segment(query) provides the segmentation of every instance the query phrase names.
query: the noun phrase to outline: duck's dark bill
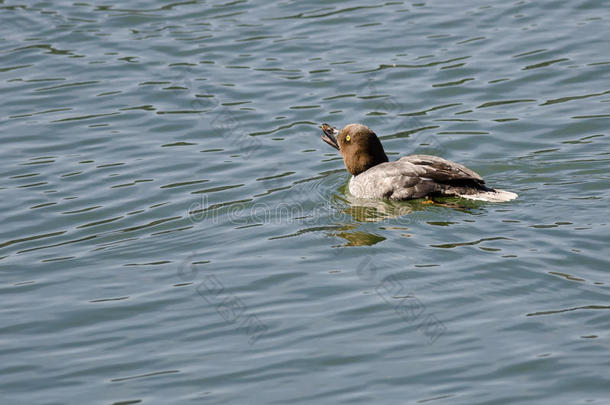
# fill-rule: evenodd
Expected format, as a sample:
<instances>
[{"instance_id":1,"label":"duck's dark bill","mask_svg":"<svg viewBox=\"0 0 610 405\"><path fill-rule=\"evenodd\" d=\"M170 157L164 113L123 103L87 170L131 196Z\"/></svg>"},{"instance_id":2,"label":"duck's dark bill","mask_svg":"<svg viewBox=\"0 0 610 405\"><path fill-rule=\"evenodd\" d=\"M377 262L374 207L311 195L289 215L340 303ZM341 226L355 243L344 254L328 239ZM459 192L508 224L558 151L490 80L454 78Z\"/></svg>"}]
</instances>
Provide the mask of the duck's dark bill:
<instances>
[{"instance_id":1,"label":"duck's dark bill","mask_svg":"<svg viewBox=\"0 0 610 405\"><path fill-rule=\"evenodd\" d=\"M339 150L339 146L336 139L336 136L339 132L336 128L324 123L321 126L324 135L321 136L322 140L338 150Z\"/></svg>"}]
</instances>

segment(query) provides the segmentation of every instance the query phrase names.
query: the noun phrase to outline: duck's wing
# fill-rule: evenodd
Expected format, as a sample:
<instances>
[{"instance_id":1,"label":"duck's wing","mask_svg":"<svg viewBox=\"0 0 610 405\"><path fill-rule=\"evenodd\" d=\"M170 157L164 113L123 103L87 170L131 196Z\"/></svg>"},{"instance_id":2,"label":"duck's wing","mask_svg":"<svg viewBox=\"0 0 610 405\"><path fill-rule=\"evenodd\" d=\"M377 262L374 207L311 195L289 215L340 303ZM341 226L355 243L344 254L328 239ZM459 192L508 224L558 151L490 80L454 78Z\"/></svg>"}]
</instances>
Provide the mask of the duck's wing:
<instances>
[{"instance_id":1,"label":"duck's wing","mask_svg":"<svg viewBox=\"0 0 610 405\"><path fill-rule=\"evenodd\" d=\"M386 198L399 200L425 197L433 194L450 195L456 195L465 190L489 190L485 185L480 175L462 165L435 156L421 155L410 155L393 162L381 163L354 177L350 182L349 190L354 196L368 198Z\"/></svg>"},{"instance_id":2,"label":"duck's wing","mask_svg":"<svg viewBox=\"0 0 610 405\"><path fill-rule=\"evenodd\" d=\"M414 174L420 177L424 177L442 183L471 183L475 186L483 186L485 182L478 173L462 165L436 156L426 155L411 155L400 158L397 162L407 170L414 168Z\"/></svg>"}]
</instances>

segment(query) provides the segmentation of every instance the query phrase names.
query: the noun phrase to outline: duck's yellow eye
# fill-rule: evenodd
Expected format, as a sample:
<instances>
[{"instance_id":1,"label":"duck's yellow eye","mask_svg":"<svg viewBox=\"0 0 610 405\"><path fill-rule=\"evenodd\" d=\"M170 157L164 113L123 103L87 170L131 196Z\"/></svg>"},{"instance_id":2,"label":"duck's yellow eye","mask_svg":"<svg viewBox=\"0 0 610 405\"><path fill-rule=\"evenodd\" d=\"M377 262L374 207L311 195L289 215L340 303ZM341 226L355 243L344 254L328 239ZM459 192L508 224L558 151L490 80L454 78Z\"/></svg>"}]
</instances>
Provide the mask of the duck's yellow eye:
<instances>
[{"instance_id":1,"label":"duck's yellow eye","mask_svg":"<svg viewBox=\"0 0 610 405\"><path fill-rule=\"evenodd\" d=\"M351 138L350 135L347 135L346 137L346 141L350 141Z\"/></svg>"}]
</instances>

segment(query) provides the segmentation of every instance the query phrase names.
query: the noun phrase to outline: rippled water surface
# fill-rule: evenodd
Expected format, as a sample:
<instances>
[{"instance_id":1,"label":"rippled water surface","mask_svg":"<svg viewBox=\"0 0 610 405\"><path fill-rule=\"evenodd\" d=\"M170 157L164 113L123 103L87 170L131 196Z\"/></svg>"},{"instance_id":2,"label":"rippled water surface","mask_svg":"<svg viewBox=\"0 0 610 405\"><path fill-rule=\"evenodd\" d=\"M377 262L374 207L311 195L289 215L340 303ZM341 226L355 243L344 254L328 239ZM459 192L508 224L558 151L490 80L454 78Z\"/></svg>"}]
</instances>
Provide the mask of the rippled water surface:
<instances>
[{"instance_id":1,"label":"rippled water surface","mask_svg":"<svg viewBox=\"0 0 610 405\"><path fill-rule=\"evenodd\" d=\"M151 404L422 403L465 404L609 404L610 398L609 198L610 174L610 10L604 1L321 2L192 1L54 2L0 0L1 163L0 312L2 402L14 404ZM499 205L458 201L386 203L356 201L345 192L349 177L338 154L319 139L321 122L342 126L351 122L364 122L379 134L391 159L413 152L439 155L465 164L480 173L490 185L518 192L520 199Z\"/></svg>"}]
</instances>

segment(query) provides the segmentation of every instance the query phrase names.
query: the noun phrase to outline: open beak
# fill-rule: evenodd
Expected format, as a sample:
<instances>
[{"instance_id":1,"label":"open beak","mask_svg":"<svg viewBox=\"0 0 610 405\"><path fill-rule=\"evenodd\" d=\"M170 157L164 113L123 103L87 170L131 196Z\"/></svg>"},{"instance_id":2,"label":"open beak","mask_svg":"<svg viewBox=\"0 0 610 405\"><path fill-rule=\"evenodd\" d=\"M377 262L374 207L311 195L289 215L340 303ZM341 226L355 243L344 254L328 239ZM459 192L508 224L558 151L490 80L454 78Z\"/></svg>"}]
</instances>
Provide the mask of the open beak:
<instances>
[{"instance_id":1,"label":"open beak","mask_svg":"<svg viewBox=\"0 0 610 405\"><path fill-rule=\"evenodd\" d=\"M339 150L339 147L336 136L338 135L339 131L338 129L329 125L325 123L324 122L321 126L323 133L322 137L321 135L322 140L338 150Z\"/></svg>"}]
</instances>

